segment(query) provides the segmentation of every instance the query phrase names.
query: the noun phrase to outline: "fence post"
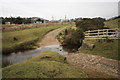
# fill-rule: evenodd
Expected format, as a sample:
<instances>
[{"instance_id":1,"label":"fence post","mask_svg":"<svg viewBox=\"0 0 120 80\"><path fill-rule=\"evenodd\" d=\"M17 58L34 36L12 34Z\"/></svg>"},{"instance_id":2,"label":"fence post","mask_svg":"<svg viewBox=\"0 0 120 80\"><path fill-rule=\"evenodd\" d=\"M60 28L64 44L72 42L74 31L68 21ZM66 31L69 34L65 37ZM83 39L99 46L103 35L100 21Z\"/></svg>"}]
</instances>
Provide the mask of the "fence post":
<instances>
[{"instance_id":1,"label":"fence post","mask_svg":"<svg viewBox=\"0 0 120 80\"><path fill-rule=\"evenodd\" d=\"M98 38L99 36L99 28L98 30Z\"/></svg>"},{"instance_id":2,"label":"fence post","mask_svg":"<svg viewBox=\"0 0 120 80\"><path fill-rule=\"evenodd\" d=\"M117 28L116 31L115 37L118 37L119 34Z\"/></svg>"},{"instance_id":3,"label":"fence post","mask_svg":"<svg viewBox=\"0 0 120 80\"><path fill-rule=\"evenodd\" d=\"M105 30L104 28L103 31L103 36L105 36L105 32L104 34Z\"/></svg>"},{"instance_id":4,"label":"fence post","mask_svg":"<svg viewBox=\"0 0 120 80\"><path fill-rule=\"evenodd\" d=\"M88 36L90 36L90 29L88 32Z\"/></svg>"},{"instance_id":5,"label":"fence post","mask_svg":"<svg viewBox=\"0 0 120 80\"><path fill-rule=\"evenodd\" d=\"M108 30L107 28L106 36L108 36Z\"/></svg>"}]
</instances>

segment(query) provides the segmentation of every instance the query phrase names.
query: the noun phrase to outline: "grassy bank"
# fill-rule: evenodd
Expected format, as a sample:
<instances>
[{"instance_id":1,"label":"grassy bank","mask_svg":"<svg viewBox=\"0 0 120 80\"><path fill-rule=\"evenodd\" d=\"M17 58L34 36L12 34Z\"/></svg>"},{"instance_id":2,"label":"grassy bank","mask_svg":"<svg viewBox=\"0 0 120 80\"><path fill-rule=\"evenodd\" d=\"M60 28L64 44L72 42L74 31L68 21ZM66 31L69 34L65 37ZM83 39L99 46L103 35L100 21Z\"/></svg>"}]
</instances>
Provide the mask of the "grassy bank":
<instances>
[{"instance_id":1,"label":"grassy bank","mask_svg":"<svg viewBox=\"0 0 120 80\"><path fill-rule=\"evenodd\" d=\"M114 40L111 42L107 42L103 40L87 40L85 41L86 43L95 44L95 48L91 49L86 49L82 47L81 47L80 51L84 53L96 55L108 58L118 60L120 60L120 57L118 55L118 40Z\"/></svg>"},{"instance_id":2,"label":"grassy bank","mask_svg":"<svg viewBox=\"0 0 120 80\"><path fill-rule=\"evenodd\" d=\"M81 69L71 66L68 64L67 63L65 57L61 55L58 53L50 51L45 51L47 52L43 52L41 55L28 60L17 64L11 65L2 69L3 74L1 75L3 75L3 79L6 78L87 78L87 76Z\"/></svg>"},{"instance_id":3,"label":"grassy bank","mask_svg":"<svg viewBox=\"0 0 120 80\"><path fill-rule=\"evenodd\" d=\"M23 51L21 50L31 49L32 47L32 46L36 45L37 42L41 41L41 40L45 34L52 30L62 27L69 25L70 24L60 24L58 25L57 25L45 27L38 28L28 29L18 31L4 32L3 32L2 36L4 37L2 39L3 43L2 41L3 45L3 54L7 54L12 52Z\"/></svg>"},{"instance_id":4,"label":"grassy bank","mask_svg":"<svg viewBox=\"0 0 120 80\"><path fill-rule=\"evenodd\" d=\"M105 26L109 27L110 28L118 28L119 26L118 27L118 22L120 19L119 17L118 19L116 19L104 22Z\"/></svg>"},{"instance_id":5,"label":"grassy bank","mask_svg":"<svg viewBox=\"0 0 120 80\"><path fill-rule=\"evenodd\" d=\"M17 31L27 29L37 28L44 27L52 26L61 24L65 24L63 23L36 23L32 24L9 24L11 25L3 24L2 27L2 31L4 32L8 31L6 32L11 31ZM69 23L68 22L68 24L69 24Z\"/></svg>"}]
</instances>

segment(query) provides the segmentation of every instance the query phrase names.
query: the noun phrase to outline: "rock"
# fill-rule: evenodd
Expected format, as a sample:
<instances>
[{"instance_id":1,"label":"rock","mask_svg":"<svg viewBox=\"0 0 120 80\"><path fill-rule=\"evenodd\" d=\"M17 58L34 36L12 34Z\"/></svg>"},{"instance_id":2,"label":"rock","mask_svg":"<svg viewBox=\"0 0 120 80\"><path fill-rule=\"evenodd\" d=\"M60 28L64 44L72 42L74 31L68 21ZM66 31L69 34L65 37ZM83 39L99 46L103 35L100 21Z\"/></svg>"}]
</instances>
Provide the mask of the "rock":
<instances>
[{"instance_id":1,"label":"rock","mask_svg":"<svg viewBox=\"0 0 120 80\"><path fill-rule=\"evenodd\" d=\"M32 49L34 49L38 48L38 46L33 46Z\"/></svg>"},{"instance_id":2,"label":"rock","mask_svg":"<svg viewBox=\"0 0 120 80\"><path fill-rule=\"evenodd\" d=\"M49 56L43 56L45 57L41 57L41 59L48 58L52 58Z\"/></svg>"},{"instance_id":3,"label":"rock","mask_svg":"<svg viewBox=\"0 0 120 80\"><path fill-rule=\"evenodd\" d=\"M83 42L81 48L88 49L94 49L95 47L95 45L93 44ZM79 48L79 50L80 50L80 49Z\"/></svg>"},{"instance_id":4,"label":"rock","mask_svg":"<svg viewBox=\"0 0 120 80\"><path fill-rule=\"evenodd\" d=\"M65 60L67 60L66 56L64 59Z\"/></svg>"},{"instance_id":5,"label":"rock","mask_svg":"<svg viewBox=\"0 0 120 80\"><path fill-rule=\"evenodd\" d=\"M13 37L13 41L17 41L18 39L15 37Z\"/></svg>"},{"instance_id":6,"label":"rock","mask_svg":"<svg viewBox=\"0 0 120 80\"><path fill-rule=\"evenodd\" d=\"M63 51L61 49L58 51Z\"/></svg>"}]
</instances>

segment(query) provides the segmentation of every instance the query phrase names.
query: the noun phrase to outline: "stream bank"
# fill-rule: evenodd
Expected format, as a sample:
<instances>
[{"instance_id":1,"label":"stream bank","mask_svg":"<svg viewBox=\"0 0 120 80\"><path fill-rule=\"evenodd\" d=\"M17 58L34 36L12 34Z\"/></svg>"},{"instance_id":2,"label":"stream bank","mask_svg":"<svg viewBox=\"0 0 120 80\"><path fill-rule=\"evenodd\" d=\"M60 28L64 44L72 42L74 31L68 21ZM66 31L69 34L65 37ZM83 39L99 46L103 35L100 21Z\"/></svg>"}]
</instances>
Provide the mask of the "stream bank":
<instances>
[{"instance_id":1,"label":"stream bank","mask_svg":"<svg viewBox=\"0 0 120 80\"><path fill-rule=\"evenodd\" d=\"M51 50L51 51L55 51L63 55L64 54L68 53L67 52L63 50L63 49L59 44L59 43L56 38L56 35L61 31L70 26L65 26L67 27L62 27L49 32L49 33L46 34L43 38L41 42L36 45L40 46L38 47L35 46L35 49L31 50L29 50L21 52L16 52L6 55L2 55L2 60L3 64L2 67L3 67L14 64L18 63L31 58L39 55L44 51Z\"/></svg>"}]
</instances>

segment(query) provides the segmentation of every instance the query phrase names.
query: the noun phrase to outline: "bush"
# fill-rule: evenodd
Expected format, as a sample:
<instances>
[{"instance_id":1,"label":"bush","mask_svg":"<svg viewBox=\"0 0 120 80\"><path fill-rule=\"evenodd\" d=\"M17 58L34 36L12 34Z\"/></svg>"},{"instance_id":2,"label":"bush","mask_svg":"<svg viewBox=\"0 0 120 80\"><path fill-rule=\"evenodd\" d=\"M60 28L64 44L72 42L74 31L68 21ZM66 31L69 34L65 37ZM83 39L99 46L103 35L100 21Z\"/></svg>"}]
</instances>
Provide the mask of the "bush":
<instances>
[{"instance_id":1,"label":"bush","mask_svg":"<svg viewBox=\"0 0 120 80\"><path fill-rule=\"evenodd\" d=\"M84 34L82 29L78 28L79 29L74 30L76 29L66 29L60 33L59 34L57 37L59 41L62 45L74 45L81 46L82 42L84 38Z\"/></svg>"},{"instance_id":2,"label":"bush","mask_svg":"<svg viewBox=\"0 0 120 80\"><path fill-rule=\"evenodd\" d=\"M89 18L85 18L81 20L77 20L76 22L76 26L83 29L84 31L98 29L103 29L104 27L104 20L101 19L103 18L95 18L91 19Z\"/></svg>"}]
</instances>

